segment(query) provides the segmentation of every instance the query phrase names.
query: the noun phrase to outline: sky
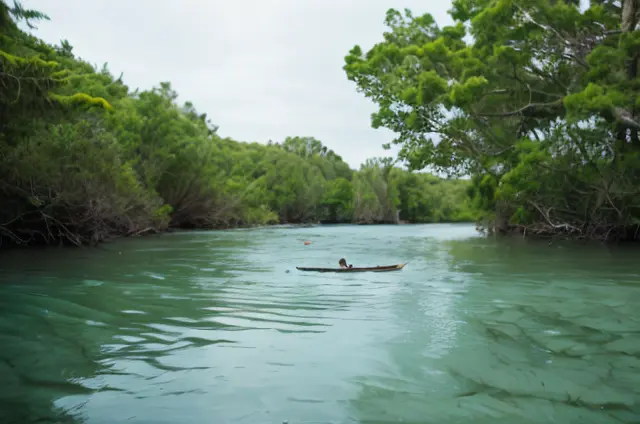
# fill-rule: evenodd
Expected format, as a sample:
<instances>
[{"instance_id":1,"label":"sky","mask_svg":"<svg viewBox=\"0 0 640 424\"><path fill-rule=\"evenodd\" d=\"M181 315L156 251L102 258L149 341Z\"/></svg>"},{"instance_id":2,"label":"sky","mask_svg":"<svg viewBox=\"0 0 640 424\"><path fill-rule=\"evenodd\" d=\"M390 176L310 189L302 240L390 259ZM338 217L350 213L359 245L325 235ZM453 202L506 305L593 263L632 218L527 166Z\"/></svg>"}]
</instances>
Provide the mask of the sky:
<instances>
[{"instance_id":1,"label":"sky","mask_svg":"<svg viewBox=\"0 0 640 424\"><path fill-rule=\"evenodd\" d=\"M192 101L199 112L205 112L214 124L219 126L219 135L240 141L277 142L288 136L313 136L340 155L355 170L369 157L393 155L397 148L385 152L381 145L393 140L393 133L385 129L373 130L369 119L377 107L357 91L355 84L347 79L343 69L345 56L356 43L366 50L383 39L385 13L390 8L411 10L416 15L430 12L441 26L452 23L446 12L451 6L450 1L434 2L423 0L129 0L22 0L23 7L45 12L52 20L39 22L34 34L50 43L58 44L62 39L68 39L78 57L100 66L106 62L115 77L124 72L124 82L131 88L149 89L163 81L169 81L180 95L179 102Z\"/></svg>"}]
</instances>

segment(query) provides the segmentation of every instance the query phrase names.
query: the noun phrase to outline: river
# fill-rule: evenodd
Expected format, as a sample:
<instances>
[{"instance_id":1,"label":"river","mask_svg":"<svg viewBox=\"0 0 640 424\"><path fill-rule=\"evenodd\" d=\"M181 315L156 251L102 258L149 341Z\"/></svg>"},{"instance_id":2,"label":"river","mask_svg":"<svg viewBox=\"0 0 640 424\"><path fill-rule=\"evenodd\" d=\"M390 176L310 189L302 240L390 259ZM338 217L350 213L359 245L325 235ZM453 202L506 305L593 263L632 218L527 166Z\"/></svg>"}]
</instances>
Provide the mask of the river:
<instances>
[{"instance_id":1,"label":"river","mask_svg":"<svg viewBox=\"0 0 640 424\"><path fill-rule=\"evenodd\" d=\"M15 423L337 423L640 423L640 252L637 248L566 242L553 244L515 238L499 239L481 237L470 224L388 226L330 226L175 233L115 241L96 248L16 250L0 253L0 379L0 423ZM296 271L295 266L336 266L340 257L357 266L410 262L400 273L320 274Z\"/></svg>"}]
</instances>

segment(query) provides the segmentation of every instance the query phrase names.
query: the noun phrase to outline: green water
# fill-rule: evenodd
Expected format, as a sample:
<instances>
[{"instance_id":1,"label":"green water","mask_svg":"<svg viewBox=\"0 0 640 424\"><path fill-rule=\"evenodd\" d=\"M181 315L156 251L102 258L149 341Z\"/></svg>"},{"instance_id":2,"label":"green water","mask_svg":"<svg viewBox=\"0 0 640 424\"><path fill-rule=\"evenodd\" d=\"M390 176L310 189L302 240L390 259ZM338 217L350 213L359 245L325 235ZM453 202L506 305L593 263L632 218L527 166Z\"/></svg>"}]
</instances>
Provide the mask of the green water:
<instances>
[{"instance_id":1,"label":"green water","mask_svg":"<svg viewBox=\"0 0 640 424\"><path fill-rule=\"evenodd\" d=\"M119 241L98 248L15 251L0 254L1 423L325 423L640 423L640 251L636 248L618 248L570 243L553 246L515 239L499 240L480 238L470 225L428 225L420 226L347 226L180 233ZM343 256L356 265L380 265L411 261L401 273L319 274L297 272L295 265L332 266Z\"/></svg>"}]
</instances>

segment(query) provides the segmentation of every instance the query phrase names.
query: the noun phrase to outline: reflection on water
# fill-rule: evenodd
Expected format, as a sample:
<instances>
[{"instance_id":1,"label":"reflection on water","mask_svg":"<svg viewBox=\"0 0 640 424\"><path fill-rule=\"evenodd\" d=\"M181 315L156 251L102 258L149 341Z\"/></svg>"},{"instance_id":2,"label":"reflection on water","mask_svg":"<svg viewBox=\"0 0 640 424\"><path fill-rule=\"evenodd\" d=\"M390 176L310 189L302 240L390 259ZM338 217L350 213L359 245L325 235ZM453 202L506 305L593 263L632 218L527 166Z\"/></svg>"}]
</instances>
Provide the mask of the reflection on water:
<instances>
[{"instance_id":1,"label":"reflection on water","mask_svg":"<svg viewBox=\"0 0 640 424\"><path fill-rule=\"evenodd\" d=\"M630 423L640 421L640 328L635 310L640 304L640 280L636 262L639 250L570 244L552 245L516 240L482 239L467 225L287 228L181 233L119 241L96 249L7 252L0 257L0 377L5 384L0 395L0 420L4 423L66 422L73 423L257 423L390 423L516 423ZM296 265L334 266L340 256L357 265L380 265L411 261L402 272L355 275L299 273Z\"/></svg>"}]
</instances>

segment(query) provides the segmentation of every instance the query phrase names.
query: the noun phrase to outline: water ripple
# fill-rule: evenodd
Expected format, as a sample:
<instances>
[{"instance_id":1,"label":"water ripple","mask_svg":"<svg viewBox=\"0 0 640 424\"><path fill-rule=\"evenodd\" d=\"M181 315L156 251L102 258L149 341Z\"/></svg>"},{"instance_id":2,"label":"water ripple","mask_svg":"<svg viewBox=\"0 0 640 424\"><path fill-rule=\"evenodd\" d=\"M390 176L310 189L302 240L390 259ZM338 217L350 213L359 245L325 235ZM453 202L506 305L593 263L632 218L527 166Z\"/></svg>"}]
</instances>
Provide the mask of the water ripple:
<instances>
[{"instance_id":1,"label":"water ripple","mask_svg":"<svg viewBox=\"0 0 640 424\"><path fill-rule=\"evenodd\" d=\"M176 233L121 241L95 249L65 249L25 254L9 253L0 263L0 376L5 384L0 400L1 422L138 423L368 422L535 423L558 422L627 423L640 422L640 316L640 282L635 253L623 249L614 253L594 247L541 244L478 238L468 225L428 225L420 226L336 226ZM378 265L411 261L402 272L381 274L317 274L296 272L295 266L334 266L340 256L355 264Z\"/></svg>"}]
</instances>

